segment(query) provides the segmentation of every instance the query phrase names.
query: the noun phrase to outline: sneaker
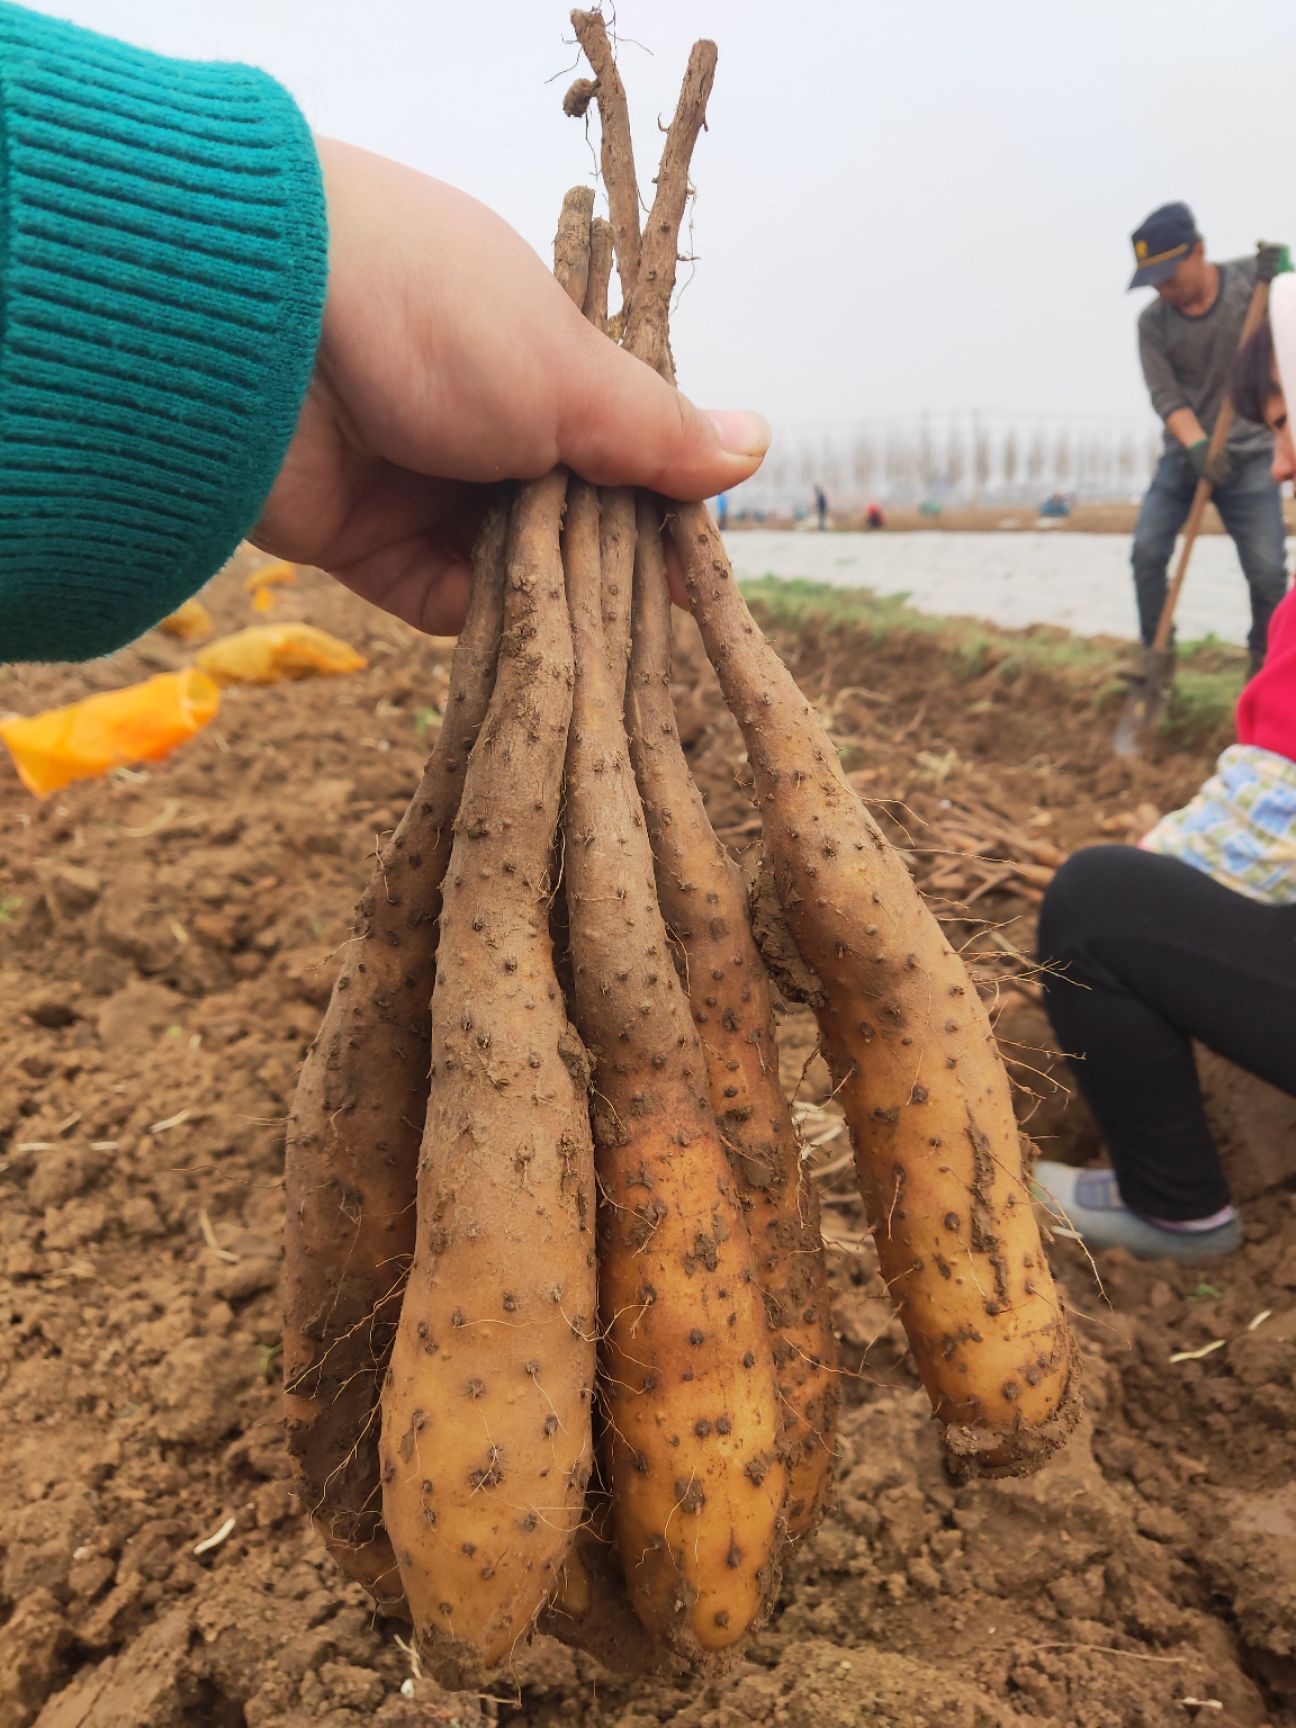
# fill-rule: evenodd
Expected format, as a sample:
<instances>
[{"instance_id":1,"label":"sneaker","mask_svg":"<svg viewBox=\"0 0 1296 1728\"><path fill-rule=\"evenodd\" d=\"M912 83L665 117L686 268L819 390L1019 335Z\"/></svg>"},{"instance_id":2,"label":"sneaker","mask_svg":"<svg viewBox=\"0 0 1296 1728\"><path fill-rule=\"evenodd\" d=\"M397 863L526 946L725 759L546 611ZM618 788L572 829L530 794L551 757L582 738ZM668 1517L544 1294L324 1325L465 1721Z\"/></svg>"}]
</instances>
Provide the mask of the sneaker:
<instances>
[{"instance_id":1,"label":"sneaker","mask_svg":"<svg viewBox=\"0 0 1296 1728\"><path fill-rule=\"evenodd\" d=\"M1241 1221L1236 1211L1225 1223L1202 1231L1171 1230L1131 1212L1121 1199L1114 1173L1109 1169L1085 1170L1043 1159L1035 1165L1032 1185L1035 1199L1052 1215L1061 1214L1064 1222L1051 1225L1055 1234L1072 1236L1095 1248L1121 1247L1140 1259L1170 1258L1189 1262L1229 1254L1241 1244Z\"/></svg>"}]
</instances>

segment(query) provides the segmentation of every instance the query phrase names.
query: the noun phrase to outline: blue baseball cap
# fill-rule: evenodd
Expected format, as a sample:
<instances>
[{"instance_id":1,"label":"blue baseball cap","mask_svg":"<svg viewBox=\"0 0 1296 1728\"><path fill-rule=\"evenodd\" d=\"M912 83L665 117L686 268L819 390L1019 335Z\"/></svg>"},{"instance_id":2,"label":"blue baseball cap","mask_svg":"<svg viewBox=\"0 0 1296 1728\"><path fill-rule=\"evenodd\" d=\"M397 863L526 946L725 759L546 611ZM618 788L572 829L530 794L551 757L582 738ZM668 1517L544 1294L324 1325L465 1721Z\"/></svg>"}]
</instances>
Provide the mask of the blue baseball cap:
<instances>
[{"instance_id":1,"label":"blue baseball cap","mask_svg":"<svg viewBox=\"0 0 1296 1728\"><path fill-rule=\"evenodd\" d=\"M1157 208L1131 235L1137 267L1126 290L1156 286L1170 277L1200 239L1192 211L1186 203L1174 202Z\"/></svg>"}]
</instances>

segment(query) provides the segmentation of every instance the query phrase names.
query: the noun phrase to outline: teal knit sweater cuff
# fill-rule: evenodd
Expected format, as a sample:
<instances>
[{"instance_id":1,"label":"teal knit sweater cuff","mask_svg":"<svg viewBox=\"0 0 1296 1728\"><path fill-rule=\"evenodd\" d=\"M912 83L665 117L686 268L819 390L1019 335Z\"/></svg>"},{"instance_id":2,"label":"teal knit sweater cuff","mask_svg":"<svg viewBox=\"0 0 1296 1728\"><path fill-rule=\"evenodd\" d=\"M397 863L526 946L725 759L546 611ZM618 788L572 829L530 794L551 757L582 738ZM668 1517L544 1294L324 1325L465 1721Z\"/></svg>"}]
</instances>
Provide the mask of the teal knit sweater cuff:
<instances>
[{"instance_id":1,"label":"teal knit sweater cuff","mask_svg":"<svg viewBox=\"0 0 1296 1728\"><path fill-rule=\"evenodd\" d=\"M170 60L0 2L0 661L85 658L117 649L174 609L225 561L257 518L292 436L318 345L327 269L326 218L319 165L307 126L288 94L266 74L245 66Z\"/></svg>"}]
</instances>

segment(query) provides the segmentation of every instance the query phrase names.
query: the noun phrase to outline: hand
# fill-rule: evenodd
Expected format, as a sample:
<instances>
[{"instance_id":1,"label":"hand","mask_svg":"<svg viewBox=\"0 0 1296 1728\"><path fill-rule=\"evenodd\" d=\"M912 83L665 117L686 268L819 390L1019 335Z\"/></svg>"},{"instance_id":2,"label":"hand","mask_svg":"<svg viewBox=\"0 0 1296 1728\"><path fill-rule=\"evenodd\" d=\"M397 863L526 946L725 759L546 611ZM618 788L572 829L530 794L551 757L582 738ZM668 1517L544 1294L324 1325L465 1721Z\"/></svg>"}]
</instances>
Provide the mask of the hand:
<instances>
[{"instance_id":1,"label":"hand","mask_svg":"<svg viewBox=\"0 0 1296 1728\"><path fill-rule=\"evenodd\" d=\"M1257 280L1263 282L1272 282L1278 274L1290 272L1293 267L1289 248L1284 244L1259 242L1257 253Z\"/></svg>"},{"instance_id":2,"label":"hand","mask_svg":"<svg viewBox=\"0 0 1296 1728\"><path fill-rule=\"evenodd\" d=\"M731 488L755 472L769 442L769 429L759 416L743 412L707 415L588 324L527 244L499 218L460 191L349 145L319 139L329 217L329 282L314 375L282 468L251 539L274 555L324 568L364 597L420 629L451 634L462 625L469 583L468 558L489 482L537 477L561 461L595 484L635 484L691 501Z\"/></svg>"},{"instance_id":3,"label":"hand","mask_svg":"<svg viewBox=\"0 0 1296 1728\"><path fill-rule=\"evenodd\" d=\"M1185 453L1189 462L1199 479L1205 478L1214 489L1224 485L1230 476L1232 464L1226 450L1222 449L1212 458L1209 454L1209 439L1203 438L1186 447Z\"/></svg>"}]
</instances>

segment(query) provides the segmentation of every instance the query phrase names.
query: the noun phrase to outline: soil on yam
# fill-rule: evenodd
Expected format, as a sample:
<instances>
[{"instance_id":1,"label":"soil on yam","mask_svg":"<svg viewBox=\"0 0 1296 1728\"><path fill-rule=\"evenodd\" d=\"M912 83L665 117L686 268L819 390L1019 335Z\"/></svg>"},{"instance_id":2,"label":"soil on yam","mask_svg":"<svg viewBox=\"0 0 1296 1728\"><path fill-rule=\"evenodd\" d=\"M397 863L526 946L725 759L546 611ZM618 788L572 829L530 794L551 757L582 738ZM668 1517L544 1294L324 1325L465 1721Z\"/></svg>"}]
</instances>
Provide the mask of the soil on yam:
<instances>
[{"instance_id":1,"label":"soil on yam","mask_svg":"<svg viewBox=\"0 0 1296 1728\"><path fill-rule=\"evenodd\" d=\"M512 1696L449 1695L412 1669L402 1624L375 1619L362 1590L341 1577L293 1498L281 1427L279 1260L285 1120L298 1070L338 970L356 886L415 785L445 695L451 643L429 643L307 571L275 615L306 617L356 644L370 669L352 678L226 692L218 721L166 763L34 802L4 767L5 865L0 891L0 993L7 1049L0 1085L0 1402L0 1728L321 1728L494 1722L627 1728L764 1725L1139 1728L1200 1720L1256 1727L1296 1722L1296 1208L1293 1109L1212 1063L1210 1093L1246 1204L1245 1249L1226 1263L1168 1268L1104 1256L1101 1283L1073 1243L1051 1248L1085 1355L1086 1421L1067 1449L1035 1478L955 1486L877 1270L809 1013L780 1010L780 1040L823 1200L842 1373L841 1462L829 1515L788 1559L777 1613L738 1666L712 1685L612 1680L589 1659L537 1637ZM1053 1056L1030 973L1032 873L950 866L975 822L997 856L1020 834L1041 853L1129 835L1194 789L1213 753L1162 742L1148 762L1116 764L1085 679L968 665L954 630L877 639L809 615L774 638L844 751L843 761L984 978L1024 1119L1052 1156L1086 1157L1097 1141ZM716 829L743 863L755 828L741 746L689 622L678 620L675 677L684 743ZM156 632L108 662L5 673L3 704L26 711L182 664L186 650ZM246 554L204 593L222 630L247 623Z\"/></svg>"}]
</instances>

